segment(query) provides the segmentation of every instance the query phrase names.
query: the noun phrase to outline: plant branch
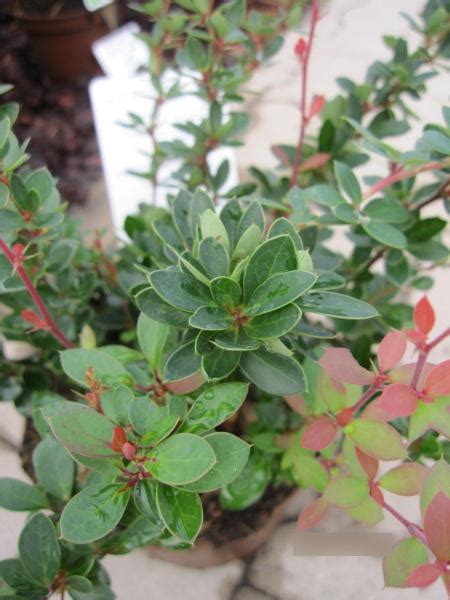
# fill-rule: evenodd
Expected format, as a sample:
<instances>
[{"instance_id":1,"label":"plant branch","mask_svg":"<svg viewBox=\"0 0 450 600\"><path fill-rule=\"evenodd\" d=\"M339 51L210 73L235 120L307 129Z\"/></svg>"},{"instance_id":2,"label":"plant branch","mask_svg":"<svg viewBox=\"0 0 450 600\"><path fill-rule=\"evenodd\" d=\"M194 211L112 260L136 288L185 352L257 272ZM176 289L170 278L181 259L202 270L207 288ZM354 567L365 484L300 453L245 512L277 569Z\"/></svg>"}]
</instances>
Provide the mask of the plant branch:
<instances>
[{"instance_id":1,"label":"plant branch","mask_svg":"<svg viewBox=\"0 0 450 600\"><path fill-rule=\"evenodd\" d=\"M301 72L302 70L301 85L300 114L300 128L299 137L296 149L293 168L290 180L290 188L296 185L300 169L303 150L306 126L308 122L306 111L308 76L308 70L310 57L316 26L319 16L319 4L318 0L313 0L310 30L304 55L301 59Z\"/></svg>"},{"instance_id":2,"label":"plant branch","mask_svg":"<svg viewBox=\"0 0 450 600\"><path fill-rule=\"evenodd\" d=\"M450 327L445 330L433 340L427 344L423 348L419 348L419 356L413 375L410 386L415 390L418 391L417 388L419 380L427 359L428 355L431 351L434 348L448 336L450 335Z\"/></svg>"},{"instance_id":3,"label":"plant branch","mask_svg":"<svg viewBox=\"0 0 450 600\"><path fill-rule=\"evenodd\" d=\"M354 413L361 409L372 397L376 392L380 391L383 387L379 380L376 379L361 397L358 401L353 407L353 411Z\"/></svg>"},{"instance_id":4,"label":"plant branch","mask_svg":"<svg viewBox=\"0 0 450 600\"><path fill-rule=\"evenodd\" d=\"M448 191L447 189L450 185L450 178L449 176L438 189L431 197L415 206L412 206L413 209L421 210L421 209L439 199L443 198L444 194Z\"/></svg>"},{"instance_id":5,"label":"plant branch","mask_svg":"<svg viewBox=\"0 0 450 600\"><path fill-rule=\"evenodd\" d=\"M0 249L3 253L25 286L35 305L46 324L51 334L66 348L75 348L74 344L67 338L57 325L36 288L29 277L22 264L17 264L16 257L4 240L0 239Z\"/></svg>"},{"instance_id":6,"label":"plant branch","mask_svg":"<svg viewBox=\"0 0 450 600\"><path fill-rule=\"evenodd\" d=\"M423 172L434 170L438 170L448 166L450 162L448 159L441 162L431 162L416 168L408 169L403 168L394 172L380 180L367 191L364 195L364 200L368 199L380 191L398 182L415 176Z\"/></svg>"},{"instance_id":7,"label":"plant branch","mask_svg":"<svg viewBox=\"0 0 450 600\"><path fill-rule=\"evenodd\" d=\"M390 505L383 499L380 505L385 509L398 521L407 529L410 534L420 540L424 545L428 547L428 543L425 535L422 529L416 524L408 520L395 509Z\"/></svg>"}]
</instances>

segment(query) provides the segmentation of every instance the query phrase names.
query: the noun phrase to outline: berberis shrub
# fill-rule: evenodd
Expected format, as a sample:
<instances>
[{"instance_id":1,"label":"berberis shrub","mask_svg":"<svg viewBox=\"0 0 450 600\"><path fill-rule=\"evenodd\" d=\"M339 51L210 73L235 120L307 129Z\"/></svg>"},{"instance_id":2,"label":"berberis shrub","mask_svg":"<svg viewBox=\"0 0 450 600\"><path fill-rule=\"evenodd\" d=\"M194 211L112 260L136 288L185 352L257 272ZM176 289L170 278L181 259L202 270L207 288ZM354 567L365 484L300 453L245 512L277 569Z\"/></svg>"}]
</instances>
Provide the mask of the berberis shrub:
<instances>
[{"instance_id":1,"label":"berberis shrub","mask_svg":"<svg viewBox=\"0 0 450 600\"><path fill-rule=\"evenodd\" d=\"M396 587L426 587L440 577L450 592L450 467L450 360L434 364L429 354L448 336L449 330L434 332L435 313L424 292L432 286L433 267L446 262L447 250L441 239L446 220L425 210L436 202L448 208L450 157L450 109L444 108L438 124L427 124L414 147L405 153L384 140L407 131L413 115L406 98L420 98L428 81L449 55L449 5L433 0L427 3L420 22L410 21L424 39L412 52L402 38L386 37L393 59L372 64L363 84L340 78L343 93L332 99L307 96L309 58L319 18L318 2L313 1L309 34L295 45L302 87L298 144L273 146L280 167L273 171L250 170L253 179L222 195L218 180L206 165L210 143L200 161L191 159L206 138L191 124L184 125L194 133L194 149L175 144L154 150L178 159L177 192L169 196L169 210L146 204L124 224L130 240L114 251L106 250L99 234L90 242L64 211L55 182L47 170L28 168L27 142L20 145L12 130L19 108L7 100L0 107L0 262L1 330L4 340L32 343L28 356L8 361L6 343L0 361L2 400L12 401L27 420L27 440L36 433L29 461L30 443L25 445L25 465L34 483L0 478L0 506L31 513L19 538L18 557L0 562L0 597L20 600L69 595L76 600L115 598L100 560L107 554L121 554L151 543L179 550L190 548L203 529L203 502L213 494L225 512L249 508L276 488L312 488L318 496L299 516L299 528L315 527L331 505L344 509L357 521L376 525L387 511L403 524L408 537L398 543L384 561L385 583ZM214 6L200 2L180 2L182 9L155 2L144 6L155 22L150 34L188 54L211 43L218 58L227 50L227 59L196 66L203 76L196 92L210 103L210 117L199 126L212 135L219 127L224 103L240 97L228 92L226 75L262 59L276 51L288 10L298 9L298 3L285 3L279 20L249 11L241 0ZM385 499L384 490L402 496L419 495L422 524L410 521ZM385 158L388 174L360 177L355 169L375 156ZM339 251L333 233L343 231L351 244L349 251ZM249 52L233 62L233 53L242 43ZM172 33L173 10L185 26ZM411 290L423 290L414 308L409 303ZM317 136L309 135L308 126L322 118ZM224 11L233 13L233 21L223 21ZM395 461L389 469L379 463Z\"/></svg>"}]
</instances>

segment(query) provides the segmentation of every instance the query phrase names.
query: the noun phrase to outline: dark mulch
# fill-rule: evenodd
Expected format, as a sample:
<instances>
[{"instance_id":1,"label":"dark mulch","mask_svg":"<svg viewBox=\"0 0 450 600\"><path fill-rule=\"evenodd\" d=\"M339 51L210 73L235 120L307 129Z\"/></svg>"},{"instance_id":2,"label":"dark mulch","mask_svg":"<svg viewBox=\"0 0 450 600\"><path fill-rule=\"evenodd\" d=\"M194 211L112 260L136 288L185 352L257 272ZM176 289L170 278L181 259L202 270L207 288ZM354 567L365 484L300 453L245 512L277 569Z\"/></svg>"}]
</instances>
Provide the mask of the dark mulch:
<instances>
[{"instance_id":1,"label":"dark mulch","mask_svg":"<svg viewBox=\"0 0 450 600\"><path fill-rule=\"evenodd\" d=\"M65 83L53 81L42 72L34 60L26 35L15 20L0 10L0 82L13 84L15 88L6 98L20 102L21 111L15 130L20 142L30 137L31 166L35 168L46 165L59 180L59 189L64 199L70 202L83 203L93 182L98 179L101 173L101 165L96 142L92 116L87 91L87 80L83 80Z\"/></svg>"}]
</instances>

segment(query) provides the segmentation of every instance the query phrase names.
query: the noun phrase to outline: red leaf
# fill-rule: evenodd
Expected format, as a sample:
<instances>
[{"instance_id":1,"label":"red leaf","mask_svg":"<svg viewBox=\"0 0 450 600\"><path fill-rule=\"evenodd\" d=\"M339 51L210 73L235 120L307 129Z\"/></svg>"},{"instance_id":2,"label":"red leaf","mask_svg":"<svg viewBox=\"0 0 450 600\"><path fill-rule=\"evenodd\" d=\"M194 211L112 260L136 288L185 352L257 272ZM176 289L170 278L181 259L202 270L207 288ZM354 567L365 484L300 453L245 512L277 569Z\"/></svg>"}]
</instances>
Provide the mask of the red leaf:
<instances>
[{"instance_id":1,"label":"red leaf","mask_svg":"<svg viewBox=\"0 0 450 600\"><path fill-rule=\"evenodd\" d=\"M427 297L425 296L415 305L414 312L414 321L417 329L424 334L428 334L432 329L435 323L435 314L434 310Z\"/></svg>"},{"instance_id":2,"label":"red leaf","mask_svg":"<svg viewBox=\"0 0 450 600\"><path fill-rule=\"evenodd\" d=\"M423 393L433 397L450 395L450 359L449 359L433 367L426 377L423 386Z\"/></svg>"},{"instance_id":3,"label":"red leaf","mask_svg":"<svg viewBox=\"0 0 450 600\"><path fill-rule=\"evenodd\" d=\"M349 383L359 385L368 385L372 383L375 378L374 374L360 366L347 348L327 348L325 352L319 361L319 363L327 372L332 378Z\"/></svg>"},{"instance_id":4,"label":"red leaf","mask_svg":"<svg viewBox=\"0 0 450 600\"><path fill-rule=\"evenodd\" d=\"M428 506L424 516L424 530L428 543L430 549L438 560L446 561L450 561L450 498L444 493L440 491L434 497Z\"/></svg>"},{"instance_id":5,"label":"red leaf","mask_svg":"<svg viewBox=\"0 0 450 600\"><path fill-rule=\"evenodd\" d=\"M164 383L164 387L170 391L175 394L187 394L195 390L202 385L205 381L204 376L199 372L184 379Z\"/></svg>"},{"instance_id":6,"label":"red leaf","mask_svg":"<svg viewBox=\"0 0 450 600\"><path fill-rule=\"evenodd\" d=\"M284 396L284 400L293 411L301 415L306 415L307 413L306 403L303 397L299 394L294 394L290 395Z\"/></svg>"},{"instance_id":7,"label":"red leaf","mask_svg":"<svg viewBox=\"0 0 450 600\"><path fill-rule=\"evenodd\" d=\"M400 332L389 332L380 343L377 354L379 367L381 372L385 372L388 371L397 365L404 355L407 345L406 336Z\"/></svg>"},{"instance_id":8,"label":"red leaf","mask_svg":"<svg viewBox=\"0 0 450 600\"><path fill-rule=\"evenodd\" d=\"M311 156L303 162L300 168L300 172L303 172L320 168L327 164L329 162L331 155L330 153L325 153L321 152L315 154Z\"/></svg>"},{"instance_id":9,"label":"red leaf","mask_svg":"<svg viewBox=\"0 0 450 600\"><path fill-rule=\"evenodd\" d=\"M300 514L298 519L297 524L300 529L307 529L315 527L322 519L325 515L328 509L328 503L322 498L320 498L315 500L304 508Z\"/></svg>"},{"instance_id":10,"label":"red leaf","mask_svg":"<svg viewBox=\"0 0 450 600\"><path fill-rule=\"evenodd\" d=\"M127 435L125 431L122 427L115 427L113 433L113 438L111 444L111 448L116 452L121 452L124 444L127 442Z\"/></svg>"},{"instance_id":11,"label":"red leaf","mask_svg":"<svg viewBox=\"0 0 450 600\"><path fill-rule=\"evenodd\" d=\"M30 309L25 309L21 311L21 316L23 320L33 325L35 330L48 330L49 328L48 324L36 313Z\"/></svg>"},{"instance_id":12,"label":"red leaf","mask_svg":"<svg viewBox=\"0 0 450 600\"><path fill-rule=\"evenodd\" d=\"M322 416L305 427L301 440L302 447L311 450L318 451L328 446L334 439L337 431L337 427L336 423L326 416Z\"/></svg>"},{"instance_id":13,"label":"red leaf","mask_svg":"<svg viewBox=\"0 0 450 600\"><path fill-rule=\"evenodd\" d=\"M384 390L380 397L375 400L373 404L377 408L388 413L391 418L403 417L410 416L416 409L419 399L418 395L410 386L403 384L393 384L384 389Z\"/></svg>"},{"instance_id":14,"label":"red leaf","mask_svg":"<svg viewBox=\"0 0 450 600\"><path fill-rule=\"evenodd\" d=\"M443 571L442 567L438 564L435 563L431 564L424 564L417 567L410 573L407 579L406 586L411 587L423 588L427 587L433 583L442 575Z\"/></svg>"},{"instance_id":15,"label":"red leaf","mask_svg":"<svg viewBox=\"0 0 450 600\"><path fill-rule=\"evenodd\" d=\"M371 486L370 490L370 494L373 499L381 506L384 506L384 497L382 492L379 487L376 484Z\"/></svg>"},{"instance_id":16,"label":"red leaf","mask_svg":"<svg viewBox=\"0 0 450 600\"><path fill-rule=\"evenodd\" d=\"M277 145L273 145L271 149L273 153L280 161L284 166L290 167L292 166L292 162L290 160L288 156L281 146Z\"/></svg>"},{"instance_id":17,"label":"red leaf","mask_svg":"<svg viewBox=\"0 0 450 600\"><path fill-rule=\"evenodd\" d=\"M307 49L307 43L304 38L300 38L297 42L294 48L294 51L297 56L300 60L303 60L305 54Z\"/></svg>"},{"instance_id":18,"label":"red leaf","mask_svg":"<svg viewBox=\"0 0 450 600\"><path fill-rule=\"evenodd\" d=\"M368 476L370 482L375 478L377 473L379 464L378 460L370 456L364 452L359 448L355 445L355 451L358 461Z\"/></svg>"},{"instance_id":19,"label":"red leaf","mask_svg":"<svg viewBox=\"0 0 450 600\"><path fill-rule=\"evenodd\" d=\"M310 119L320 112L323 108L325 104L325 100L324 96L320 95L314 95L311 104L309 113L308 120Z\"/></svg>"},{"instance_id":20,"label":"red leaf","mask_svg":"<svg viewBox=\"0 0 450 600\"><path fill-rule=\"evenodd\" d=\"M136 455L136 450L135 446L131 443L127 441L123 444L123 445L121 450L124 457L128 460L132 461L135 459Z\"/></svg>"}]
</instances>

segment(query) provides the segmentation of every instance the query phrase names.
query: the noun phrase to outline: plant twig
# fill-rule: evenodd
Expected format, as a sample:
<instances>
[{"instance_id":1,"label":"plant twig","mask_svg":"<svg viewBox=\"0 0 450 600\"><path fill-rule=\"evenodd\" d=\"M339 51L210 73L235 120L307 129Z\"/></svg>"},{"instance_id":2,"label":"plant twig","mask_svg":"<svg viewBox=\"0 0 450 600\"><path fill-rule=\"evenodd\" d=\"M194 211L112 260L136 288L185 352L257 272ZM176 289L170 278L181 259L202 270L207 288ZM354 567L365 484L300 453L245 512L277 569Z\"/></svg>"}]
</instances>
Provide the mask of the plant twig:
<instances>
[{"instance_id":1,"label":"plant twig","mask_svg":"<svg viewBox=\"0 0 450 600\"><path fill-rule=\"evenodd\" d=\"M407 519L396 510L383 499L380 505L385 509L398 521L407 529L410 534L420 540L424 545L428 547L428 543L425 535L422 529L416 524L412 522Z\"/></svg>"},{"instance_id":2,"label":"plant twig","mask_svg":"<svg viewBox=\"0 0 450 600\"><path fill-rule=\"evenodd\" d=\"M16 257L4 240L0 239L0 249L3 253L25 286L35 305L46 324L50 333L66 348L74 348L75 346L64 334L57 325L36 288L29 277L22 264L17 264Z\"/></svg>"},{"instance_id":3,"label":"plant twig","mask_svg":"<svg viewBox=\"0 0 450 600\"><path fill-rule=\"evenodd\" d=\"M308 122L306 111L308 76L308 70L310 57L316 26L319 16L319 0L313 0L310 30L304 55L301 59L301 72L302 70L301 85L300 114L300 128L299 137L296 149L293 168L290 180L290 187L296 186L300 169L303 150L306 126Z\"/></svg>"}]
</instances>

